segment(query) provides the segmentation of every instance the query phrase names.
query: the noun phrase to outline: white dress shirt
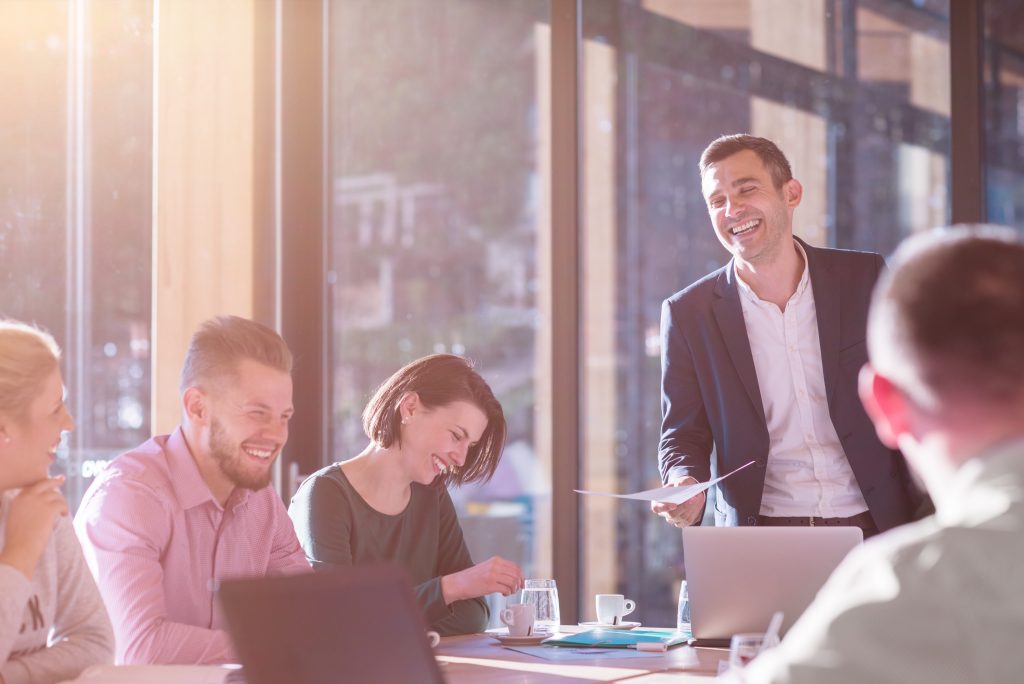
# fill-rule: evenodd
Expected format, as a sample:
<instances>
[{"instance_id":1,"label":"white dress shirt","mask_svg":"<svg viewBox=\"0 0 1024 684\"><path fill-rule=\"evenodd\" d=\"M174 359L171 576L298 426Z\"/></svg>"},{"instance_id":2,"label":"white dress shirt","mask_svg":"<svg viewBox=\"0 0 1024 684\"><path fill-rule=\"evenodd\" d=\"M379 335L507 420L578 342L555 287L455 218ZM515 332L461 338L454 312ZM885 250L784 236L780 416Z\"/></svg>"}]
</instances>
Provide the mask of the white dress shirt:
<instances>
[{"instance_id":1,"label":"white dress shirt","mask_svg":"<svg viewBox=\"0 0 1024 684\"><path fill-rule=\"evenodd\" d=\"M778 647L765 652L740 672L731 673L728 681L758 684L862 684L944 684L1021 682L1024 674L1024 593L1020 585L1024 570L1024 438L966 462L957 472L941 499L937 497L938 514L876 536L847 556Z\"/></svg>"},{"instance_id":2,"label":"white dress shirt","mask_svg":"<svg viewBox=\"0 0 1024 684\"><path fill-rule=\"evenodd\" d=\"M770 441L760 515L785 517L796 516L847 517L867 511L867 506L829 415L814 299L803 247L793 241L805 265L796 290L783 311L774 303L761 300L741 277L737 277L743 316L757 376Z\"/></svg>"}]
</instances>

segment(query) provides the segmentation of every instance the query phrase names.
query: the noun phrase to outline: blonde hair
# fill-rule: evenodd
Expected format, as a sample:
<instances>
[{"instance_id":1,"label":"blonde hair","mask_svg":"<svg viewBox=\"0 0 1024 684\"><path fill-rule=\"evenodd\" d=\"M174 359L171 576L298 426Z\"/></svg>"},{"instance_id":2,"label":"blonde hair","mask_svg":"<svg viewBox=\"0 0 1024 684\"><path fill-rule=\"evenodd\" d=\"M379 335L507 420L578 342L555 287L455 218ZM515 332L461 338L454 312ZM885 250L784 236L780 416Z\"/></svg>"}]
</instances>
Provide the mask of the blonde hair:
<instances>
[{"instance_id":1,"label":"blonde hair","mask_svg":"<svg viewBox=\"0 0 1024 684\"><path fill-rule=\"evenodd\" d=\"M41 390L47 376L59 367L60 349L51 335L37 327L16 320L0 320L0 413L16 419L23 418L30 403Z\"/></svg>"}]
</instances>

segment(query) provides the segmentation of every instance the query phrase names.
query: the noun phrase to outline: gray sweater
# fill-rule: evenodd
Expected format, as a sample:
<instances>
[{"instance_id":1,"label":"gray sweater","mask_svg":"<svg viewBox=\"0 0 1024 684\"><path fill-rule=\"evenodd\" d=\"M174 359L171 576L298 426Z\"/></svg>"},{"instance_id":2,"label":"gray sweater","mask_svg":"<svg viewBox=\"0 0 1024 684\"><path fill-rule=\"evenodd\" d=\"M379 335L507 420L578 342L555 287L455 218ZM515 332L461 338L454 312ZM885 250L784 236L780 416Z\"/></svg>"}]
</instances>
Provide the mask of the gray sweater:
<instances>
[{"instance_id":1,"label":"gray sweater","mask_svg":"<svg viewBox=\"0 0 1024 684\"><path fill-rule=\"evenodd\" d=\"M111 624L68 517L60 517L30 581L14 567L0 564L0 672L6 684L48 684L76 678L86 666L113 662L114 640ZM0 493L0 549L2 546L13 492Z\"/></svg>"}]
</instances>

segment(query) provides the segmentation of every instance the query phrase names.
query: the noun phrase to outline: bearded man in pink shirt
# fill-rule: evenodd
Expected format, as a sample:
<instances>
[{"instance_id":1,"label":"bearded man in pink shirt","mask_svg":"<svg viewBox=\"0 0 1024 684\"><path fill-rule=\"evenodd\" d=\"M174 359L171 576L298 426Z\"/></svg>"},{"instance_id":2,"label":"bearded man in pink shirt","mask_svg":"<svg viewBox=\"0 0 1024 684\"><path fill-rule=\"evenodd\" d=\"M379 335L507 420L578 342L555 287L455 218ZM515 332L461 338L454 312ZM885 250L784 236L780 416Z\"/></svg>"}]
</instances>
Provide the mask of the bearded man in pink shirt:
<instances>
[{"instance_id":1,"label":"bearded man in pink shirt","mask_svg":"<svg viewBox=\"0 0 1024 684\"><path fill-rule=\"evenodd\" d=\"M271 485L271 466L286 442L292 407L291 352L275 331L252 321L232 316L220 316L204 322L193 336L181 372L182 423L169 435L157 436L117 458L92 483L75 518L75 528L114 625L117 663L211 664L236 661L212 588L219 579L306 571L310 569L280 497Z\"/></svg>"}]
</instances>

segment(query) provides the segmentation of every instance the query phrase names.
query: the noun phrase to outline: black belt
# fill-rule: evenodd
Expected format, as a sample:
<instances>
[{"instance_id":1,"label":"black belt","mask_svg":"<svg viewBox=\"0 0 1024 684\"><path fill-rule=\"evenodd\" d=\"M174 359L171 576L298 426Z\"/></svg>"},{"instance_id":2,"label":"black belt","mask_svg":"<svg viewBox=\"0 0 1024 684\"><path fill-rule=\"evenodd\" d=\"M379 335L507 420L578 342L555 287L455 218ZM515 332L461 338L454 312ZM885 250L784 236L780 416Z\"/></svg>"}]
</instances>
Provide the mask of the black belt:
<instances>
[{"instance_id":1,"label":"black belt","mask_svg":"<svg viewBox=\"0 0 1024 684\"><path fill-rule=\"evenodd\" d=\"M845 518L837 517L828 518L807 516L808 517L781 517L759 516L759 525L766 526L823 526L827 527L836 526L854 526L865 530L875 528L875 523L869 511L865 511L859 514Z\"/></svg>"}]
</instances>

